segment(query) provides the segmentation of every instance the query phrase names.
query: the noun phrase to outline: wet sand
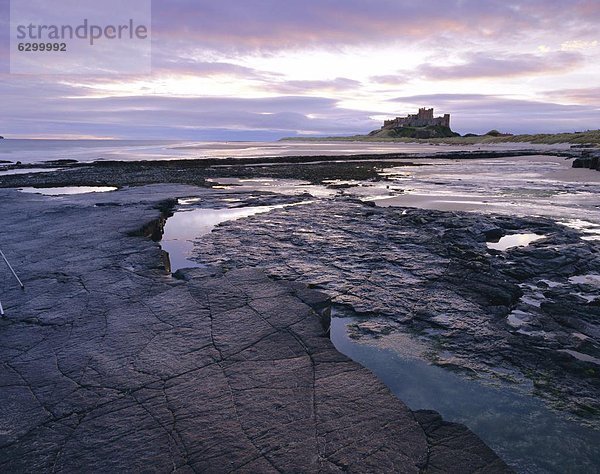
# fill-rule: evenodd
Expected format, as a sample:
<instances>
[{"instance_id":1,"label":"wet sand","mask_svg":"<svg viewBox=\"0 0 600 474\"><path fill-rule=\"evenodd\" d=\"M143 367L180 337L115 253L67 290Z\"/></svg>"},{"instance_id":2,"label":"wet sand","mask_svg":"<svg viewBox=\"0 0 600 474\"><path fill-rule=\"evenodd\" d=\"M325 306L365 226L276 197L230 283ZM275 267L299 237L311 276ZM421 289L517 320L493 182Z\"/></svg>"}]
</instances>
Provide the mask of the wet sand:
<instances>
[{"instance_id":1,"label":"wet sand","mask_svg":"<svg viewBox=\"0 0 600 474\"><path fill-rule=\"evenodd\" d=\"M398 186L403 188L403 193L376 199L376 205L384 207L393 206L450 211L464 211L521 215L541 215L560 218L583 218L600 223L600 213L597 207L597 194L600 189L600 173L592 170L572 168L572 160L554 156L540 155L536 156L508 157L495 159L472 160L467 163L456 160L425 161L430 166L390 168L385 170L385 174Z\"/></svg>"}]
</instances>

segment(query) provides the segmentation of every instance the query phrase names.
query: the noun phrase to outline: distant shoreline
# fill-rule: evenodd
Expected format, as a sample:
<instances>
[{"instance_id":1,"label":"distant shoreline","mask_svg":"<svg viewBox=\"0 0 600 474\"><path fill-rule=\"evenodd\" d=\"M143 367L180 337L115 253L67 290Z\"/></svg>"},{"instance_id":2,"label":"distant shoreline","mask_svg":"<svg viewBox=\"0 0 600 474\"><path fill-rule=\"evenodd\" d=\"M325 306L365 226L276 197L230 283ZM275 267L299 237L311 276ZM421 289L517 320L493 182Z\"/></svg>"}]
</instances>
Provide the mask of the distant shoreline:
<instances>
[{"instance_id":1,"label":"distant shoreline","mask_svg":"<svg viewBox=\"0 0 600 474\"><path fill-rule=\"evenodd\" d=\"M75 160L57 160L36 164L7 165L3 170L31 170L31 173L6 174L0 176L0 188L23 187L108 186L120 187L132 185L142 185L168 182L206 187L214 187L212 179L225 177L236 178L262 178L293 179L320 185L330 180L380 180L379 169L395 166L414 166L429 165L426 161L494 159L544 155L559 157L563 159L578 159L582 153L578 150L527 150L505 150L489 151L483 150L444 152L425 154L403 153L338 155L280 156L249 158L212 158L122 161L108 160L92 162L79 162ZM47 172L48 166L61 169ZM37 168L44 170L36 173Z\"/></svg>"},{"instance_id":2,"label":"distant shoreline","mask_svg":"<svg viewBox=\"0 0 600 474\"><path fill-rule=\"evenodd\" d=\"M527 134L498 136L484 135L464 137L435 138L429 139L421 139L401 137L399 138L391 138L371 137L367 135L359 135L339 137L287 137L280 140L281 141L318 142L330 141L345 142L350 142L354 141L365 142L407 143L465 145L474 144L512 143L553 144L565 143L570 144L583 145L587 144L595 146L600 146L600 130L593 130L582 132L569 132L553 134Z\"/></svg>"}]
</instances>

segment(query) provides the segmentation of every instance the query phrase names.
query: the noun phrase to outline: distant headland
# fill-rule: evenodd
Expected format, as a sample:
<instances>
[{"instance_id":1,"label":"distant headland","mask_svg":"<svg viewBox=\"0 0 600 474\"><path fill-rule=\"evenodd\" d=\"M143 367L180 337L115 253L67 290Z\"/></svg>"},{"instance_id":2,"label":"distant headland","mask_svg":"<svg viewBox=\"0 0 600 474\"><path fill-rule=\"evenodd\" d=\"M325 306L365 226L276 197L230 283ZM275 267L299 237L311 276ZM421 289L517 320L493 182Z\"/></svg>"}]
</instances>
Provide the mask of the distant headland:
<instances>
[{"instance_id":1,"label":"distant headland","mask_svg":"<svg viewBox=\"0 0 600 474\"><path fill-rule=\"evenodd\" d=\"M281 140L302 141L354 141L417 142L444 143L462 145L467 144L516 142L540 144L548 144L569 143L594 147L600 146L600 130L590 130L579 132L569 132L549 134L528 134L514 135L510 133L503 133L494 129L482 135L471 133L461 135L450 128L451 115L447 113L441 116L435 117L433 108L421 107L417 113L384 121L382 127L372 131L365 135L308 137L288 137Z\"/></svg>"}]
</instances>

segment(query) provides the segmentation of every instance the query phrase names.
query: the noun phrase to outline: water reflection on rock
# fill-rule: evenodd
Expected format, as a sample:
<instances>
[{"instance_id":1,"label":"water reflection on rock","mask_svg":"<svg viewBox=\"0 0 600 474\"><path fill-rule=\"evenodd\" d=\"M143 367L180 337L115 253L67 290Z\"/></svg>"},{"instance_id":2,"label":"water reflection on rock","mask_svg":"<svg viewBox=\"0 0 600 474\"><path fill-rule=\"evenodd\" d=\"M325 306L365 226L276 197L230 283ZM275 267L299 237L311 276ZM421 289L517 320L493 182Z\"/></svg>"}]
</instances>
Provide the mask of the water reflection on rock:
<instances>
[{"instance_id":1,"label":"water reflection on rock","mask_svg":"<svg viewBox=\"0 0 600 474\"><path fill-rule=\"evenodd\" d=\"M370 369L402 400L412 409L434 409L447 418L466 424L511 465L517 472L562 474L568 465L567 472L594 472L600 453L600 432L571 421L549 409L540 401L527 395L529 388L525 380L511 386L483 381L464 371L449 371L429 363L428 356L430 349L427 339L400 332L384 337L356 338L356 327L366 324L364 318L351 316L352 312L342 309L333 314L331 328L331 338L338 350Z\"/></svg>"}]
</instances>

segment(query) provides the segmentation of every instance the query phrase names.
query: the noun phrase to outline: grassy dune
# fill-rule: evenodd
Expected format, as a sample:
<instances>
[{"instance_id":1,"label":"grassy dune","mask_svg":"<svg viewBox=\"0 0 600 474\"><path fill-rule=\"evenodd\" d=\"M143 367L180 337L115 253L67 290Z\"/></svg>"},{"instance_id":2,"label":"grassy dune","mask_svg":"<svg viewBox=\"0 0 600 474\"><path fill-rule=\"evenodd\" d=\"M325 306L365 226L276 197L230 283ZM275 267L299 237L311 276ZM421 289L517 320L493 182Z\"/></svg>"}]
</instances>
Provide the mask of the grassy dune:
<instances>
[{"instance_id":1,"label":"grassy dune","mask_svg":"<svg viewBox=\"0 0 600 474\"><path fill-rule=\"evenodd\" d=\"M377 142L432 143L458 144L512 143L517 142L523 143L546 144L568 143L573 144L592 144L600 147L600 130L593 130L582 132L550 134L529 134L506 136L494 136L458 137L425 139L405 138L393 138L371 137L365 135L358 135L343 137L295 137L285 138L281 140L300 141L354 141Z\"/></svg>"}]
</instances>

